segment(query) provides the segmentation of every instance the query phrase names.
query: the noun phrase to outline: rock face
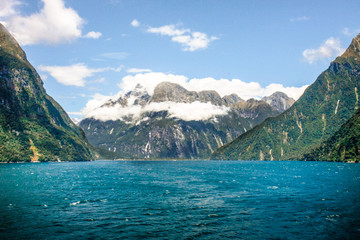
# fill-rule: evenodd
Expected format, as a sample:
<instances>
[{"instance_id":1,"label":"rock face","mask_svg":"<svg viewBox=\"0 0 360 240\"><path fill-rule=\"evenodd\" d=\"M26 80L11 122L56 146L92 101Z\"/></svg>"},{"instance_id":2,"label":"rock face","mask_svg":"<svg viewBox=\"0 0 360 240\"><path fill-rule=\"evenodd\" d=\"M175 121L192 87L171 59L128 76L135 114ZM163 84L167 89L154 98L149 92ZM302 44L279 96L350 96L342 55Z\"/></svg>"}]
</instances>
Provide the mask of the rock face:
<instances>
[{"instance_id":1,"label":"rock face","mask_svg":"<svg viewBox=\"0 0 360 240\"><path fill-rule=\"evenodd\" d=\"M191 103L197 101L205 103L209 102L214 105L219 106L226 104L224 101L216 91L203 91L199 92L191 91L186 90L185 88L178 84L167 82L163 82L158 84L154 90L154 93L151 100L153 102L165 102L167 101L179 103Z\"/></svg>"},{"instance_id":2,"label":"rock face","mask_svg":"<svg viewBox=\"0 0 360 240\"><path fill-rule=\"evenodd\" d=\"M266 102L279 111L283 112L284 111L291 107L294 103L295 101L294 99L289 97L285 94L281 92L275 92L275 93L268 97L265 97L261 99Z\"/></svg>"},{"instance_id":3,"label":"rock face","mask_svg":"<svg viewBox=\"0 0 360 240\"><path fill-rule=\"evenodd\" d=\"M328 69L322 73L312 85L306 89L304 93L292 107L277 117L265 121L228 144L219 149L214 153L213 158L220 159L239 159L243 160L250 159L284 160L289 159L302 159L304 154L319 146L319 144L333 135L335 131L351 117L359 106L359 96L358 91L360 87L360 33L352 42L344 54L331 63Z\"/></svg>"},{"instance_id":4,"label":"rock face","mask_svg":"<svg viewBox=\"0 0 360 240\"><path fill-rule=\"evenodd\" d=\"M24 52L16 41L5 28L0 23L0 147L0 162L55 161L73 161L92 160L93 156L86 139L83 131L72 122L60 105L47 95L42 82L39 76L35 70L27 60Z\"/></svg>"},{"instance_id":5,"label":"rock face","mask_svg":"<svg viewBox=\"0 0 360 240\"><path fill-rule=\"evenodd\" d=\"M81 121L80 125L84 130L89 140L93 145L119 154L119 157L128 158L174 158L195 159L208 158L212 152L225 143L230 141L263 121L268 117L277 115L281 113L264 101L251 99L247 101L243 100L235 94L230 95L222 98L216 91L189 91L178 84L167 82L162 82L155 87L154 92L151 96L144 88L139 85L133 90L114 99L110 99L98 108L89 113L87 118Z\"/></svg>"}]
</instances>

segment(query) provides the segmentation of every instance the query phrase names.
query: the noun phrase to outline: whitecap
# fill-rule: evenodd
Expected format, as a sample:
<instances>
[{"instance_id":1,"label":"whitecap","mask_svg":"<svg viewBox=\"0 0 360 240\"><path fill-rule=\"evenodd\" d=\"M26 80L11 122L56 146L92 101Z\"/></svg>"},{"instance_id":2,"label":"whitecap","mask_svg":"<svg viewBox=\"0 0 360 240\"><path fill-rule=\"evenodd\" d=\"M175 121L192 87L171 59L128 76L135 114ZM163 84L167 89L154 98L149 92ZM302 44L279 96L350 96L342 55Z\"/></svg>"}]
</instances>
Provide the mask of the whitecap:
<instances>
[{"instance_id":1,"label":"whitecap","mask_svg":"<svg viewBox=\"0 0 360 240\"><path fill-rule=\"evenodd\" d=\"M70 206L74 206L80 204L80 201L76 201L78 202L70 203Z\"/></svg>"}]
</instances>

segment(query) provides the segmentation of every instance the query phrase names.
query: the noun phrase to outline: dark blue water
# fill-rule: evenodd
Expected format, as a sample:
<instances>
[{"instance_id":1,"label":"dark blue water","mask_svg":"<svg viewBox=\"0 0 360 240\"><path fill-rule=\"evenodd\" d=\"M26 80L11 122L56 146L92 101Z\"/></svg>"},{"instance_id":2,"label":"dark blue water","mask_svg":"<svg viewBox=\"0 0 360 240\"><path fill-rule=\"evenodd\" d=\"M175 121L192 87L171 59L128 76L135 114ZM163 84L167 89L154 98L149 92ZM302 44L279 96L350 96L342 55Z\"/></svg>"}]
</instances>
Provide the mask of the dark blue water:
<instances>
[{"instance_id":1,"label":"dark blue water","mask_svg":"<svg viewBox=\"0 0 360 240\"><path fill-rule=\"evenodd\" d=\"M188 239L360 239L360 164L312 162L195 161L127 161L97 161L80 163L0 164L0 239Z\"/></svg>"}]
</instances>

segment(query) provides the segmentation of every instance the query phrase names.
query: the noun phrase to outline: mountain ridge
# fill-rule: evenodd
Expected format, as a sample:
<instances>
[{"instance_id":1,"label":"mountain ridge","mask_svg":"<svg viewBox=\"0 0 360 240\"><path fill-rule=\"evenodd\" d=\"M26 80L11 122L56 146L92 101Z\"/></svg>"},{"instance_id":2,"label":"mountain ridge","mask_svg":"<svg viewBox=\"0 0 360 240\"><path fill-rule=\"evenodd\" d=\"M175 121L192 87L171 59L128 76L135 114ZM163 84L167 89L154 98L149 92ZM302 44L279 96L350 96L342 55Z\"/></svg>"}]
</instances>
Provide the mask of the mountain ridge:
<instances>
[{"instance_id":1,"label":"mountain ridge","mask_svg":"<svg viewBox=\"0 0 360 240\"><path fill-rule=\"evenodd\" d=\"M55 161L78 161L91 160L95 157L86 139L83 131L75 125L62 108L55 100L46 93L41 78L33 67L27 60L26 55L17 42L0 22L0 146L0 162Z\"/></svg>"},{"instance_id":2,"label":"mountain ridge","mask_svg":"<svg viewBox=\"0 0 360 240\"><path fill-rule=\"evenodd\" d=\"M208 158L214 150L248 130L270 116L277 116L280 112L264 101L252 99L245 101L235 94L222 97L215 91L190 91L178 84L169 82L161 82L155 88L152 96L139 84L132 90L108 101L99 108L89 113L87 118L83 119L79 124L84 130L90 142L95 146L116 152L127 158ZM103 117L109 112L109 117Z\"/></svg>"}]
</instances>

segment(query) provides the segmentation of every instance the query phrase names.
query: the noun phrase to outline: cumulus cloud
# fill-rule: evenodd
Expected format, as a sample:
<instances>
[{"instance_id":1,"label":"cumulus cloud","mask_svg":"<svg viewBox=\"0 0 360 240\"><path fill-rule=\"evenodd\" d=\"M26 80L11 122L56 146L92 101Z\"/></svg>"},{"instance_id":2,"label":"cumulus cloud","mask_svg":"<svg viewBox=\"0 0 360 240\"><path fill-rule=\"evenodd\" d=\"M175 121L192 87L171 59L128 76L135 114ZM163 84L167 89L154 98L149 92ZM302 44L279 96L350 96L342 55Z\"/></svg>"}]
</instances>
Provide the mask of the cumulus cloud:
<instances>
[{"instance_id":1,"label":"cumulus cloud","mask_svg":"<svg viewBox=\"0 0 360 240\"><path fill-rule=\"evenodd\" d=\"M19 14L8 16L4 19L4 24L19 42L22 45L29 45L42 43L51 44L57 44L65 42L69 42L81 37L82 37L82 28L85 22L74 9L65 6L63 0L42 0L43 4L43 8L38 12L27 16L23 16ZM101 36L99 32L90 32L83 37L93 38L97 38ZM19 1L11 0L10 10L14 10L14 6L19 5Z\"/></svg>"},{"instance_id":2,"label":"cumulus cloud","mask_svg":"<svg viewBox=\"0 0 360 240\"><path fill-rule=\"evenodd\" d=\"M97 39L101 37L102 35L102 33L100 32L96 32L92 31L90 32L85 35L84 34L84 38L88 38Z\"/></svg>"},{"instance_id":3,"label":"cumulus cloud","mask_svg":"<svg viewBox=\"0 0 360 240\"><path fill-rule=\"evenodd\" d=\"M328 39L318 48L316 49L307 49L302 52L303 56L306 61L311 64L318 60L323 59L330 59L340 55L345 51L345 49L341 47L340 39L336 39L332 37Z\"/></svg>"},{"instance_id":4,"label":"cumulus cloud","mask_svg":"<svg viewBox=\"0 0 360 240\"><path fill-rule=\"evenodd\" d=\"M150 26L147 30L149 33L153 33L168 36L170 36L172 41L175 42L179 43L183 46L183 50L192 52L198 50L202 49L206 49L210 43L211 42L218 39L218 38L213 36L209 37L208 37L206 33L198 32L194 32L189 29L180 29L178 28L174 25L165 25L157 28L151 27Z\"/></svg>"},{"instance_id":5,"label":"cumulus cloud","mask_svg":"<svg viewBox=\"0 0 360 240\"><path fill-rule=\"evenodd\" d=\"M136 19L135 19L131 22L131 26L135 27L139 27L140 26L140 22Z\"/></svg>"},{"instance_id":6,"label":"cumulus cloud","mask_svg":"<svg viewBox=\"0 0 360 240\"><path fill-rule=\"evenodd\" d=\"M46 66L40 65L39 68L40 71L47 72L57 81L62 84L66 85L70 85L82 87L87 83L85 79L94 75L94 73L102 72L107 71L121 71L122 67L116 68L109 68L111 67L103 68L90 68L83 63L78 63L73 65L67 66ZM104 80L102 77L95 82L103 82Z\"/></svg>"}]
</instances>

